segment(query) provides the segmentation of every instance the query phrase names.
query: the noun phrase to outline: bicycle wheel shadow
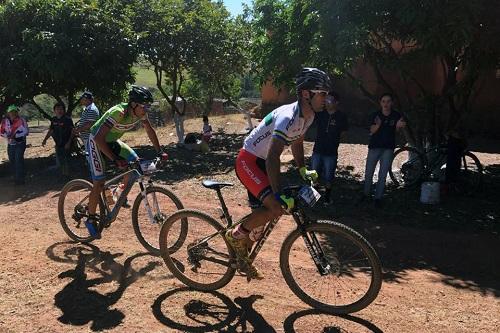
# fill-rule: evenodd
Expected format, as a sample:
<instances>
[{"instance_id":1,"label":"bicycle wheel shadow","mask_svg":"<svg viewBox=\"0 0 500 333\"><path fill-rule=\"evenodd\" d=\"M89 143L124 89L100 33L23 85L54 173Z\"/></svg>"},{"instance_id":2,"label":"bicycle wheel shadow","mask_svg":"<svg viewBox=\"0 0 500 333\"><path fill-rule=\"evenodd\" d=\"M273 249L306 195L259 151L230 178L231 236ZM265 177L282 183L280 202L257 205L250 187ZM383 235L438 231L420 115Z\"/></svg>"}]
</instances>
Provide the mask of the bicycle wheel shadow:
<instances>
[{"instance_id":1,"label":"bicycle wheel shadow","mask_svg":"<svg viewBox=\"0 0 500 333\"><path fill-rule=\"evenodd\" d=\"M289 333L311 332L310 326L313 322L316 327L320 322L320 326L325 326L320 330L314 330L317 332L329 333L344 332L356 332L360 330L360 325L364 331L376 333L383 333L383 331L374 324L365 319L352 315L332 315L316 309L308 309L299 311L293 313L284 320L284 332ZM322 322L329 322L323 325Z\"/></svg>"},{"instance_id":2,"label":"bicycle wheel shadow","mask_svg":"<svg viewBox=\"0 0 500 333\"><path fill-rule=\"evenodd\" d=\"M74 268L63 272L58 275L59 279L71 279L63 289L54 295L54 305L62 311L62 315L58 319L61 323L73 326L83 326L91 323L90 329L95 332L116 327L122 322L125 316L121 311L109 307L116 304L130 285L160 265L160 261L150 261L138 270L132 268L132 262L141 257L150 255L146 253L139 253L125 259L123 265L115 260L122 256L122 253L113 253L99 250L96 246L89 244L84 244L65 242L52 244L46 251L47 256L54 261L77 264ZM95 289L106 288L105 284L112 284L119 283L115 290L102 294Z\"/></svg>"},{"instance_id":3,"label":"bicycle wheel shadow","mask_svg":"<svg viewBox=\"0 0 500 333\"><path fill-rule=\"evenodd\" d=\"M182 287L167 292L161 295L157 298L152 306L153 313L157 320L169 328L185 332L223 332L227 333L232 332L276 332L274 328L266 321L264 317L253 308L253 304L264 296L259 295L252 295L248 297L238 297L232 300L227 296L217 291L207 292L197 291L188 287Z\"/></svg>"}]
</instances>

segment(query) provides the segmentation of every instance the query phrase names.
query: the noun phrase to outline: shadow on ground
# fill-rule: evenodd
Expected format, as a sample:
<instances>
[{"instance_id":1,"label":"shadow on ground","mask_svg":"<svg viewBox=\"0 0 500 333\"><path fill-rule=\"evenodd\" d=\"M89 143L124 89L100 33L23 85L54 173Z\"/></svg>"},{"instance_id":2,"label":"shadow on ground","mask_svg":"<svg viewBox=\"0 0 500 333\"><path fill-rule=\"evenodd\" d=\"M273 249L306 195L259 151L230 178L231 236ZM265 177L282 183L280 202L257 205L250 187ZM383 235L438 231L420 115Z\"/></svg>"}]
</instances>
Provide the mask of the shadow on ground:
<instances>
[{"instance_id":1,"label":"shadow on ground","mask_svg":"<svg viewBox=\"0 0 500 333\"><path fill-rule=\"evenodd\" d=\"M133 283L162 264L156 259L152 259L142 268L135 270L131 267L134 260L150 254L144 253L137 254L125 259L122 265L115 260L123 254L98 250L96 246L89 244L81 244L69 242L62 242L51 245L46 251L47 256L53 261L74 264L74 268L63 272L58 275L58 279L70 279L66 286L54 296L54 305L60 309L62 314L58 319L61 323L71 326L86 326L89 322L91 331L100 331L116 327L126 318L123 312L110 308L118 302L128 287ZM96 289L107 284L113 285L116 281L118 285L115 290L101 294Z\"/></svg>"},{"instance_id":2,"label":"shadow on ground","mask_svg":"<svg viewBox=\"0 0 500 333\"><path fill-rule=\"evenodd\" d=\"M255 294L247 297L237 297L233 300L219 291L207 292L196 291L186 287L171 290L159 296L155 301L152 307L153 313L157 320L169 328L184 332L267 332L277 332L253 306L264 296ZM278 330L290 333L307 331L307 327L296 328L304 322L312 322L316 326L324 326L321 332L343 332L346 326L358 325L374 333L382 333L378 327L366 320L355 316L335 316L323 313L317 310L310 309L292 313L285 320L283 330Z\"/></svg>"},{"instance_id":3,"label":"shadow on ground","mask_svg":"<svg viewBox=\"0 0 500 333\"><path fill-rule=\"evenodd\" d=\"M366 237L375 247L380 256L386 272L384 281L397 283L404 280L407 272L417 269L427 269L443 274L442 282L450 285L500 297L500 257L496 254L500 253L500 211L498 207L498 193L500 193L500 165L496 164L486 167L483 188L471 196L451 195L444 197L439 205L427 206L419 203L419 189L407 190L388 187L382 209L376 209L371 202L358 202L362 184L359 175L352 175L353 166L346 166L339 169L333 192L333 206L319 206L313 211L318 217L336 220L352 226ZM165 169L156 176L159 181L168 184L173 184L199 176L210 177L231 172L234 167L234 161L243 139L243 135L220 135L213 143L213 151L207 154L191 151L171 145L165 147L171 158ZM28 161L29 168L34 175L34 182L16 198L8 191L0 192L0 203L8 204L20 200L27 200L45 194L49 191L58 191L63 185L56 173L46 169L49 159L40 158ZM150 146L133 147L141 157L150 158L156 154ZM297 181L296 170L291 168L284 178L293 181ZM77 176L87 178L88 172L81 165ZM79 277L80 271L76 270L73 274Z\"/></svg>"},{"instance_id":4,"label":"shadow on ground","mask_svg":"<svg viewBox=\"0 0 500 333\"><path fill-rule=\"evenodd\" d=\"M332 205L314 207L313 212L319 218L332 219L350 226L366 237L375 248L381 259L385 271L384 278L385 282L396 283L403 282L408 271L424 269L442 273L441 282L457 288L469 290L500 297L500 258L494 254L500 252L500 211L497 204L497 199L500 188L500 169L497 164L486 168L484 187L473 195L468 196L453 194L442 198L441 204L430 206L419 203L419 189L406 190L388 187L382 208L376 208L371 201L359 201L363 181L355 177L345 168L339 170L339 176L335 182Z\"/></svg>"},{"instance_id":5,"label":"shadow on ground","mask_svg":"<svg viewBox=\"0 0 500 333\"><path fill-rule=\"evenodd\" d=\"M63 177L56 166L55 155L53 154L47 157L26 158L25 162L26 176L24 185L14 185L14 181L10 176L11 172L9 162L0 164L0 183L3 188L9 188L9 191L0 191L0 204L14 204L27 201L45 195L50 192L56 191L60 191L66 182L73 178L89 178L89 172L83 160L79 158L72 158L71 163L72 177Z\"/></svg>"}]
</instances>

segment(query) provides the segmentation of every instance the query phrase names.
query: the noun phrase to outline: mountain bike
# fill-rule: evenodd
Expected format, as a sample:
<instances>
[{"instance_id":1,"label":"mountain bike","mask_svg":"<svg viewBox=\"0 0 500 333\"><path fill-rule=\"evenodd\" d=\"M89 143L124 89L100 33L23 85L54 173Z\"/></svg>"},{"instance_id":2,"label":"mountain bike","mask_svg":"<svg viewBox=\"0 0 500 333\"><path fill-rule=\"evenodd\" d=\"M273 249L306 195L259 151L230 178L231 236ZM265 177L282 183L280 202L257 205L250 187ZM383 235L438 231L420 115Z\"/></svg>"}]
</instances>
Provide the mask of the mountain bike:
<instances>
[{"instance_id":1,"label":"mountain bike","mask_svg":"<svg viewBox=\"0 0 500 333\"><path fill-rule=\"evenodd\" d=\"M312 307L334 314L344 314L358 311L366 307L376 298L381 287L382 279L381 265L375 250L364 237L349 227L337 222L326 220L318 220L310 215L308 208L314 206L320 196L312 186L296 186L285 187L284 193L297 199L296 205L291 214L297 226L285 239L280 249L280 267L286 283L296 296ZM212 291L223 287L231 281L237 271L244 272L245 268L237 259L231 247L226 241L224 235L228 229L245 221L248 215L234 224L221 193L222 188L234 184L207 180L203 180L203 186L216 191L221 207L221 219L226 223L225 227L213 217L199 210L182 209L169 216L161 228L159 240L161 255L168 268L174 276L189 287L204 291ZM279 219L268 222L261 236L249 250L249 259L253 262L276 225ZM177 235L187 221L188 225L186 237L183 243L177 242Z\"/></svg>"},{"instance_id":2,"label":"mountain bike","mask_svg":"<svg viewBox=\"0 0 500 333\"><path fill-rule=\"evenodd\" d=\"M86 149L84 142L82 138L79 134L78 134L73 137L71 145L71 156L72 156L77 159L83 160L83 162L86 166L88 165ZM75 123L75 127L78 127L80 123L80 119L79 121Z\"/></svg>"},{"instance_id":3,"label":"mountain bike","mask_svg":"<svg viewBox=\"0 0 500 333\"><path fill-rule=\"evenodd\" d=\"M424 180L430 178L435 178L439 180L444 180L446 163L448 150L446 144L441 144L427 148L422 152L415 148L406 146L398 149L395 152L391 168L389 174L392 181L396 186L409 187L416 186ZM470 193L478 189L482 182L483 168L478 158L472 152L465 150L461 157L459 180L460 191Z\"/></svg>"},{"instance_id":4,"label":"mountain bike","mask_svg":"<svg viewBox=\"0 0 500 333\"><path fill-rule=\"evenodd\" d=\"M165 187L156 185L150 177L157 171L163 162L159 158L152 160L140 160L129 164L129 169L106 182L100 195L96 212L99 217L97 222L99 231L109 228L116 218L121 208L127 200L127 196L135 182L139 183L140 192L135 199L131 211L134 232L141 245L154 255L159 255L158 234L161 226L170 214L184 207L181 201L174 193ZM83 179L75 179L68 182L61 191L58 203L58 210L59 220L65 233L73 240L81 242L90 242L96 239L89 234L84 222L89 217L88 206L88 200L93 184ZM182 244L186 236L187 222L183 222L177 241ZM124 184L122 192L117 196L118 185L125 175L130 175L128 184ZM106 194L114 191L115 204L111 203Z\"/></svg>"}]
</instances>

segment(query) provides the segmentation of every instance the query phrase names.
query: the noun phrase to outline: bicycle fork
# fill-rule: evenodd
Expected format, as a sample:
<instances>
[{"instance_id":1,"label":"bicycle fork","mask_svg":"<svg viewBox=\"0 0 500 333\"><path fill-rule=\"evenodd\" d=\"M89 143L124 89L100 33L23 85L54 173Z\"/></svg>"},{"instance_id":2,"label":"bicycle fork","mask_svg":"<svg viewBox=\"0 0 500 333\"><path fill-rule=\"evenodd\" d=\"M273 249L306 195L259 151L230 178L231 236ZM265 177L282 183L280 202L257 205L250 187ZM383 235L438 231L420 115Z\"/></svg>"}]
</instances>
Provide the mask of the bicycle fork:
<instances>
[{"instance_id":1,"label":"bicycle fork","mask_svg":"<svg viewBox=\"0 0 500 333\"><path fill-rule=\"evenodd\" d=\"M320 243L317 238L315 233L313 232L308 233L306 230L306 224L301 216L294 214L294 218L298 226L298 229L313 260L321 276L329 274L332 270L332 266L329 262L325 260L325 255Z\"/></svg>"},{"instance_id":2,"label":"bicycle fork","mask_svg":"<svg viewBox=\"0 0 500 333\"><path fill-rule=\"evenodd\" d=\"M147 196L147 187L143 185L145 184L143 182L139 182L140 191L143 198L144 206L147 212L149 219L152 224L160 222L155 218L155 217ZM159 215L161 214L157 198L155 192L151 192L152 199L154 208L154 211Z\"/></svg>"}]
</instances>

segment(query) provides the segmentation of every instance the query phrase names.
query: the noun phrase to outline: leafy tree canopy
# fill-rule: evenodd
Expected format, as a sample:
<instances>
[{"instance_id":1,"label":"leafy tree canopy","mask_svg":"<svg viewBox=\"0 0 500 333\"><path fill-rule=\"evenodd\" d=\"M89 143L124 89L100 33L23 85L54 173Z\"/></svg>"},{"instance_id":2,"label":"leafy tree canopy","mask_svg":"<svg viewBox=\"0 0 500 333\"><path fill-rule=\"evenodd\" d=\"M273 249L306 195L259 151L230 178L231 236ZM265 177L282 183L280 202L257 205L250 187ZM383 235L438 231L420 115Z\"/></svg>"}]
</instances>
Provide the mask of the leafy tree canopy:
<instances>
[{"instance_id":1,"label":"leafy tree canopy","mask_svg":"<svg viewBox=\"0 0 500 333\"><path fill-rule=\"evenodd\" d=\"M405 91L408 86L416 87L419 96L399 96L403 108L409 112L423 109L431 113L442 108L457 121L469 108L475 85L481 74L499 65L500 48L497 0L468 1L464 0L437 1L431 0L414 1L408 0L340 0L332 1L310 0L255 0L252 23L255 33L253 54L261 69L261 80L273 77L278 84L292 82L293 75L304 65L317 66L352 79L370 99L375 98L352 71L357 63L367 63L373 68L379 84L389 91L397 90L387 82L386 73L396 74L407 86L397 92ZM435 61L441 64L441 74L445 79L443 85L437 94L421 82L421 66Z\"/></svg>"},{"instance_id":2,"label":"leafy tree canopy","mask_svg":"<svg viewBox=\"0 0 500 333\"><path fill-rule=\"evenodd\" d=\"M62 1L56 0L20 0L8 2L0 6L0 68L4 69L0 80L1 94L6 98L15 98L22 101L33 101L34 96L44 93L48 94L59 100L65 98L68 102L70 111L76 104L75 96L79 92L89 88L100 100L106 101L120 96L128 83L133 82L131 68L137 57L134 37L128 17L128 10L123 1L71 0Z\"/></svg>"},{"instance_id":3,"label":"leafy tree canopy","mask_svg":"<svg viewBox=\"0 0 500 333\"><path fill-rule=\"evenodd\" d=\"M140 10L137 10L135 18L135 28L139 35L139 48L153 68L157 77L157 86L176 112L182 113L174 103L178 97L184 98L184 95L208 99L212 98L217 94L233 97L238 95L234 88L234 80L244 72L248 59L245 46L247 41L243 22L232 19L222 3L205 0L194 1L172 0L149 0L139 2ZM183 85L189 79L189 84Z\"/></svg>"}]
</instances>

